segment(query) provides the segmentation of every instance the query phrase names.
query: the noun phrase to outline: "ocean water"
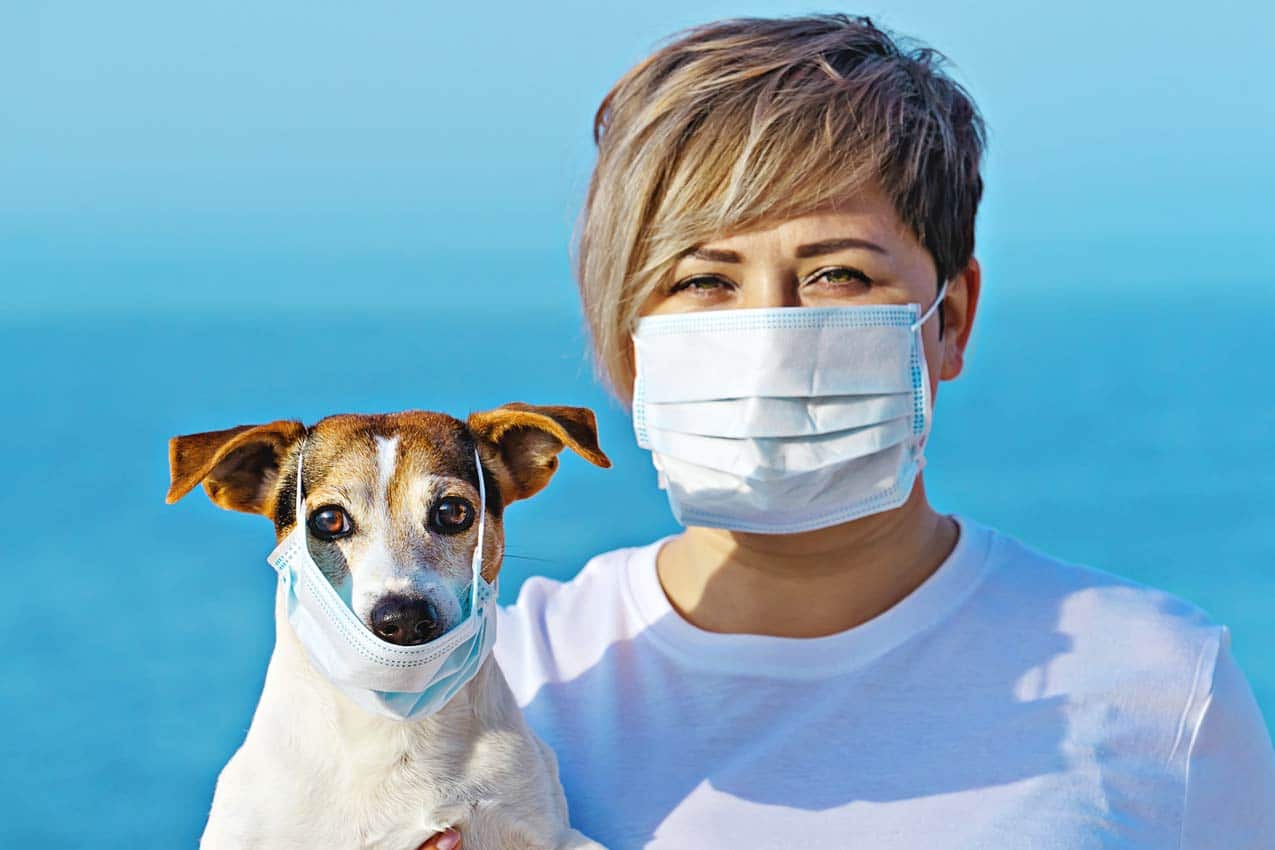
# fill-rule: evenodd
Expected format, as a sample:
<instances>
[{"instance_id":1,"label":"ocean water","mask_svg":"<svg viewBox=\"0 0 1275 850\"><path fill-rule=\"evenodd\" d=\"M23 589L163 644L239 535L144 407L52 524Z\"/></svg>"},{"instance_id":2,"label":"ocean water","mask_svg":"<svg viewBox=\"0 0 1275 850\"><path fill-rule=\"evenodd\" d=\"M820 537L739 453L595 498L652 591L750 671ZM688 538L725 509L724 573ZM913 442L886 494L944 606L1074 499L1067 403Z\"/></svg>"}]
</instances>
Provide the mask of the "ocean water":
<instances>
[{"instance_id":1,"label":"ocean water","mask_svg":"<svg viewBox=\"0 0 1275 850\"><path fill-rule=\"evenodd\" d=\"M246 731L271 649L273 573L263 561L274 540L264 518L219 511L197 490L176 506L165 506L168 436L280 418L421 407L460 414L513 400L588 405L599 414L601 443L616 465L604 471L569 456L545 493L509 509L502 597L508 602L531 573L570 578L592 553L646 541L675 529L647 456L635 447L627 417L593 382L577 314L556 302L435 306L417 298L407 307L346 313L326 298L240 313L230 309L178 309L164 303L42 314L32 309L0 319L5 487L0 488L0 515L6 519L6 592L0 599L4 647L0 699L6 718L0 791L0 846L194 847L217 774ZM1232 627L1234 649L1268 718L1275 717L1275 548L1272 543L1275 420L1267 371L1275 358L1275 340L1264 329L1275 295L1258 290L1223 299L1186 287L1113 296L1098 289L1018 292L1006 287L986 295L965 376L941 389L926 484L937 507L979 518L1043 549L1181 594Z\"/></svg>"}]
</instances>

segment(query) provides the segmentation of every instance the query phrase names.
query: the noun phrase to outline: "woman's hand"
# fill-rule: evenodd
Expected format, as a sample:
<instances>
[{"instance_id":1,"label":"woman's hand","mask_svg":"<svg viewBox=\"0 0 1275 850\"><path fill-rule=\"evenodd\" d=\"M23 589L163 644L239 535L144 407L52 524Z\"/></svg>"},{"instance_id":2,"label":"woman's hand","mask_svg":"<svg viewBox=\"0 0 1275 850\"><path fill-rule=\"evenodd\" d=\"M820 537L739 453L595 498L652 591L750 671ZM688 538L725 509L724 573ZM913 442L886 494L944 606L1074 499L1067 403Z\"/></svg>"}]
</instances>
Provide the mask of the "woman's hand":
<instances>
[{"instance_id":1,"label":"woman's hand","mask_svg":"<svg viewBox=\"0 0 1275 850\"><path fill-rule=\"evenodd\" d=\"M431 837L427 842L420 846L417 850L460 850L461 846L461 837L459 831L454 828L450 828Z\"/></svg>"}]
</instances>

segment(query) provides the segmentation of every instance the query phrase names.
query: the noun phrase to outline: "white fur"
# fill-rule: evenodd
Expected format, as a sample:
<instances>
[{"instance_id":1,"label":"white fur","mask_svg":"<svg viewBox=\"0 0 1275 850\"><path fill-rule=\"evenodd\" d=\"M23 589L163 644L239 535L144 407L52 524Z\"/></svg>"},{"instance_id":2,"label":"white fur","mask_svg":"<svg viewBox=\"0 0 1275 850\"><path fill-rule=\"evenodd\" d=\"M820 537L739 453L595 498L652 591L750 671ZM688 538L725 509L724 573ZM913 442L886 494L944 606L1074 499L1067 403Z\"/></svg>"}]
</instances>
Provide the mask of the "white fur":
<instances>
[{"instance_id":1,"label":"white fur","mask_svg":"<svg viewBox=\"0 0 1275 850\"><path fill-rule=\"evenodd\" d=\"M201 849L323 850L413 850L435 833L453 825L461 830L464 850L603 850L570 828L554 755L528 728L494 659L489 657L475 677L440 712L411 722L371 715L351 703L312 667L280 604L276 606L276 643L258 706L245 741L220 774Z\"/></svg>"},{"instance_id":2,"label":"white fur","mask_svg":"<svg viewBox=\"0 0 1275 850\"><path fill-rule=\"evenodd\" d=\"M397 448L399 441L398 435L388 436L376 436L377 454L378 484L377 492L382 495L386 494L393 477L396 465L397 455Z\"/></svg>"}]
</instances>

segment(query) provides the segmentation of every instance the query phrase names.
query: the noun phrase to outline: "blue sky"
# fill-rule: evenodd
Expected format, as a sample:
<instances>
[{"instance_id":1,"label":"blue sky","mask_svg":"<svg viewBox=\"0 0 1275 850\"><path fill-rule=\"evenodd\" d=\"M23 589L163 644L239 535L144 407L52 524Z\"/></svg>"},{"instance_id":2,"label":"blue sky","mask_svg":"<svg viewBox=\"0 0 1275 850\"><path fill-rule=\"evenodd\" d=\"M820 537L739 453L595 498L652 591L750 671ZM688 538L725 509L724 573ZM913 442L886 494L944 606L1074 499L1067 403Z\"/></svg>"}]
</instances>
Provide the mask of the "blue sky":
<instances>
[{"instance_id":1,"label":"blue sky","mask_svg":"<svg viewBox=\"0 0 1275 850\"><path fill-rule=\"evenodd\" d=\"M832 7L780 2L488 3L482 4L297 2L185 4L120 0L112 3L8 2L0 10L0 272L10 315L52 316L64 312L198 308L229 311L246 296L283 306L344 292L356 278L363 296L437 303L464 286L464 300L569 305L573 297L564 257L591 160L590 124L597 102L618 75L679 27L726 16L834 10L866 13L947 53L990 125L986 198L979 224L979 253L987 269L1017 285L1028 274L1043 287L1132 283L1185 287L1205 277L1233 286L1269 286L1275 264L1259 247L1275 221L1275 99L1270 41L1275 25L1272 4L872 2Z\"/></svg>"}]
</instances>

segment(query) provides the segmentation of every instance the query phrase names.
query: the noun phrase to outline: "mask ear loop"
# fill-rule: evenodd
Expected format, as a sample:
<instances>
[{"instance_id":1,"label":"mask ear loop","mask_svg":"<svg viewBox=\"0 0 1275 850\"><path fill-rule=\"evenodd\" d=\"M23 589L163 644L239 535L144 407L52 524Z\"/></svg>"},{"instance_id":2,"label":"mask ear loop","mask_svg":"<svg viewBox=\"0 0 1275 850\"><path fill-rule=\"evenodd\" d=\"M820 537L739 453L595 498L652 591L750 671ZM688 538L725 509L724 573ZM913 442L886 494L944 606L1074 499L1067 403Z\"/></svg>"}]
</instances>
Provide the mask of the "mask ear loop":
<instances>
[{"instance_id":1,"label":"mask ear loop","mask_svg":"<svg viewBox=\"0 0 1275 850\"><path fill-rule=\"evenodd\" d=\"M945 297L949 283L945 279L941 285L935 299L928 309L912 324L910 330L914 333L936 312ZM918 473L925 467L926 461L924 453L924 440L917 447L916 463ZM940 326L940 335L943 330Z\"/></svg>"},{"instance_id":2,"label":"mask ear loop","mask_svg":"<svg viewBox=\"0 0 1275 850\"><path fill-rule=\"evenodd\" d=\"M303 492L302 487L303 458L305 445L308 435L303 437L298 453L297 474L295 494L294 520L299 525L302 521Z\"/></svg>"},{"instance_id":3,"label":"mask ear loop","mask_svg":"<svg viewBox=\"0 0 1275 850\"><path fill-rule=\"evenodd\" d=\"M935 312L945 297L948 286L948 282L944 279L935 299L928 309L924 312L918 320L912 324L910 330L915 331L922 326Z\"/></svg>"},{"instance_id":4,"label":"mask ear loop","mask_svg":"<svg viewBox=\"0 0 1275 850\"><path fill-rule=\"evenodd\" d=\"M481 572L484 537L485 499L485 485L483 472L476 444L474 445L474 454L480 500L478 524L477 544L472 557L471 566L472 575L471 590L471 612L477 612L479 583L481 579Z\"/></svg>"}]
</instances>

